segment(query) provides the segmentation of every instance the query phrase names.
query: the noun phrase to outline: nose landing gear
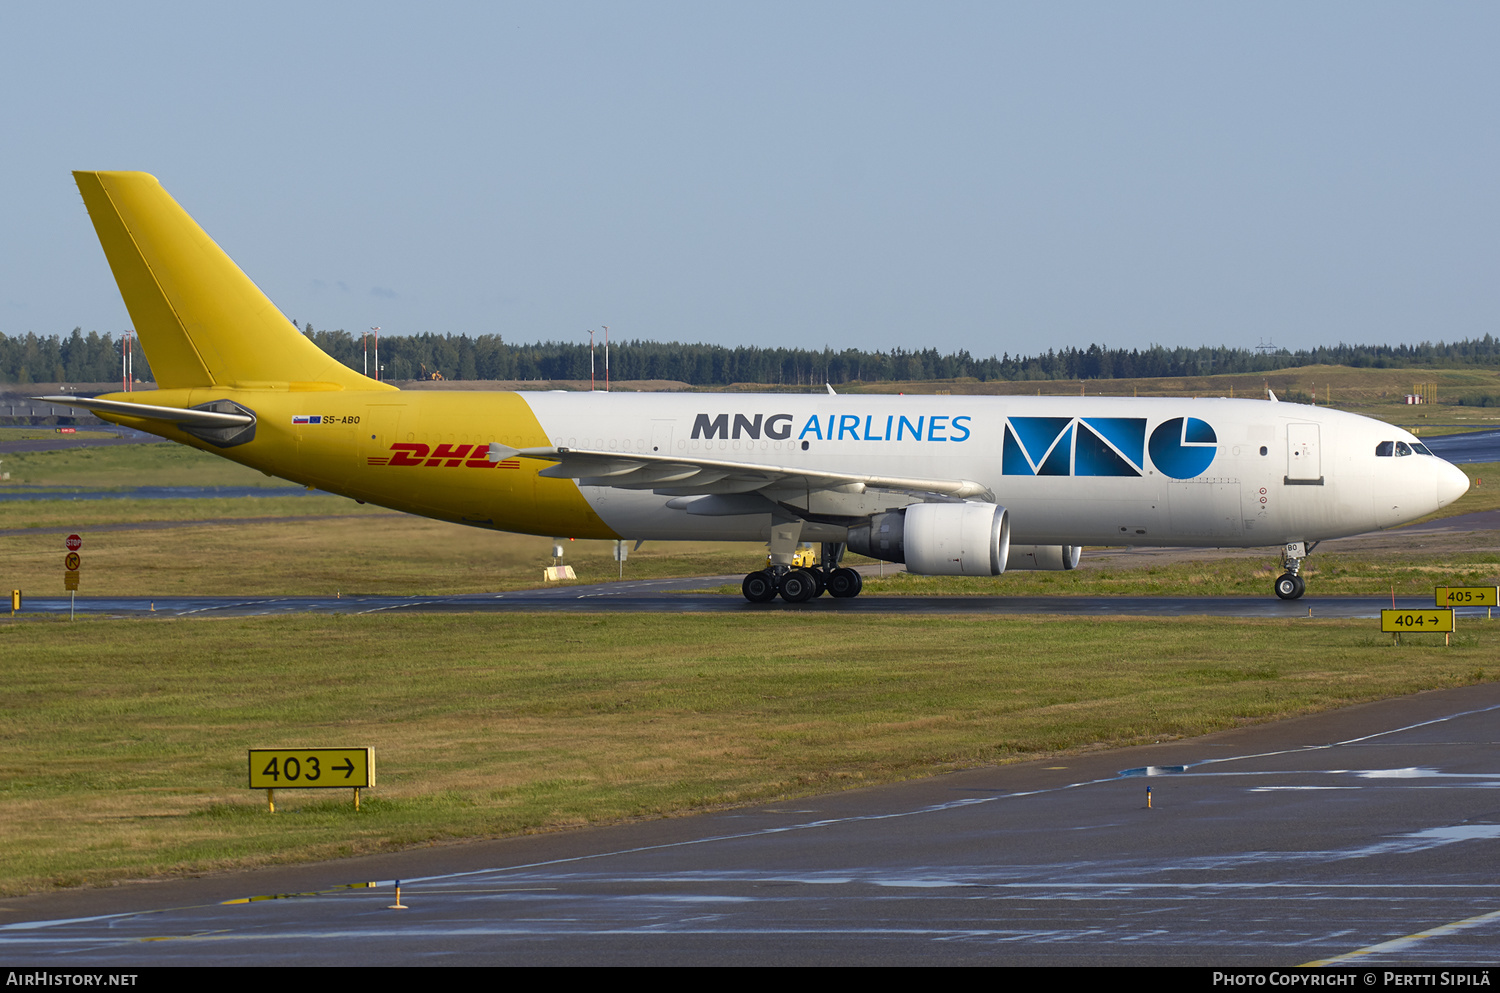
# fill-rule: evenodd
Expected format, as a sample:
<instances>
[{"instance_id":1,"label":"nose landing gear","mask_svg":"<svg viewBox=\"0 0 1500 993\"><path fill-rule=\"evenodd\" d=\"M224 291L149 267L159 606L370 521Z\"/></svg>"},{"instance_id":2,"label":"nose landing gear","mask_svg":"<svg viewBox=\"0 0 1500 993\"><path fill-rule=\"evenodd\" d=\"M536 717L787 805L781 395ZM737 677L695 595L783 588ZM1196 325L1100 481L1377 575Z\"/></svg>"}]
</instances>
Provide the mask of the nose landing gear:
<instances>
[{"instance_id":1,"label":"nose landing gear","mask_svg":"<svg viewBox=\"0 0 1500 993\"><path fill-rule=\"evenodd\" d=\"M1299 574L1302 561L1317 546L1315 541L1310 547L1301 542L1295 542L1284 545L1283 564L1286 572L1275 580L1274 591L1277 597L1284 600L1294 600L1300 598L1305 591L1306 583Z\"/></svg>"}]
</instances>

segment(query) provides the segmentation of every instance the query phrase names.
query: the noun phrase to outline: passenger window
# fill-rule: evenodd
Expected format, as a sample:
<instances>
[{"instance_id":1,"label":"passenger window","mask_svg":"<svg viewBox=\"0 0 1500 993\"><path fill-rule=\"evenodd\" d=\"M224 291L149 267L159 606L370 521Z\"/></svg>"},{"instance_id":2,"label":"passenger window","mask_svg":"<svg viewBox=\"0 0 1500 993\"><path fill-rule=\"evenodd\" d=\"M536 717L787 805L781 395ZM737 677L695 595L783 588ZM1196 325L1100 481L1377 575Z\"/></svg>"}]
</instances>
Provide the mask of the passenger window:
<instances>
[{"instance_id":1,"label":"passenger window","mask_svg":"<svg viewBox=\"0 0 1500 993\"><path fill-rule=\"evenodd\" d=\"M1391 457L1394 453L1394 443L1390 441L1383 441L1377 445L1375 454L1379 457Z\"/></svg>"},{"instance_id":2,"label":"passenger window","mask_svg":"<svg viewBox=\"0 0 1500 993\"><path fill-rule=\"evenodd\" d=\"M1414 453L1407 443L1398 441L1396 444L1396 456L1399 457L1408 456Z\"/></svg>"}]
</instances>

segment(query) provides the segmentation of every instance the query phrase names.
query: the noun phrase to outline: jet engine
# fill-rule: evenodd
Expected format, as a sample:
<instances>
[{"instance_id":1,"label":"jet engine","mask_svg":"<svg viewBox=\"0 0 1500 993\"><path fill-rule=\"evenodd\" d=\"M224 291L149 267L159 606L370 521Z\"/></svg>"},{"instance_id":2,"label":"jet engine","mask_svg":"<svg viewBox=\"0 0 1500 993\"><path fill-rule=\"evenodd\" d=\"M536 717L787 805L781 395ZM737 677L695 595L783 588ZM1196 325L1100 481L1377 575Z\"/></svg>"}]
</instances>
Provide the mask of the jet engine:
<instances>
[{"instance_id":1,"label":"jet engine","mask_svg":"<svg viewBox=\"0 0 1500 993\"><path fill-rule=\"evenodd\" d=\"M1006 570L1043 570L1054 571L1075 569L1079 564L1082 546L1050 545L1020 545L1012 544L1009 548Z\"/></svg>"},{"instance_id":2,"label":"jet engine","mask_svg":"<svg viewBox=\"0 0 1500 993\"><path fill-rule=\"evenodd\" d=\"M990 503L920 503L897 511L873 515L869 523L848 529L848 548L856 553L887 561L903 563L914 574L992 576L1004 573L1010 553L1010 526L1006 508Z\"/></svg>"}]
</instances>

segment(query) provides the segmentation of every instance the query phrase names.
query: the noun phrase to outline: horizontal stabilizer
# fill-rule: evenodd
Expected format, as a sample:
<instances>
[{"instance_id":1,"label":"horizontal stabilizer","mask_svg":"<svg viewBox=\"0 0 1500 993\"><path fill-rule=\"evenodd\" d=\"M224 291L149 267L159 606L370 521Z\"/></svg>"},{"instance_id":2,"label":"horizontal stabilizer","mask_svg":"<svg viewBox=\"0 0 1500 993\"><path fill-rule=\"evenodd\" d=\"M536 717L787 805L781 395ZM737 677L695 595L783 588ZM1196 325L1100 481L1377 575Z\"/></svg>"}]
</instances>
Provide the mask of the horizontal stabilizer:
<instances>
[{"instance_id":1,"label":"horizontal stabilizer","mask_svg":"<svg viewBox=\"0 0 1500 993\"><path fill-rule=\"evenodd\" d=\"M69 396L42 396L31 399L120 415L173 423L181 425L208 428L222 428L248 425L254 423L254 417L248 414L234 413L223 413L207 410L178 408L99 399L88 399Z\"/></svg>"}]
</instances>

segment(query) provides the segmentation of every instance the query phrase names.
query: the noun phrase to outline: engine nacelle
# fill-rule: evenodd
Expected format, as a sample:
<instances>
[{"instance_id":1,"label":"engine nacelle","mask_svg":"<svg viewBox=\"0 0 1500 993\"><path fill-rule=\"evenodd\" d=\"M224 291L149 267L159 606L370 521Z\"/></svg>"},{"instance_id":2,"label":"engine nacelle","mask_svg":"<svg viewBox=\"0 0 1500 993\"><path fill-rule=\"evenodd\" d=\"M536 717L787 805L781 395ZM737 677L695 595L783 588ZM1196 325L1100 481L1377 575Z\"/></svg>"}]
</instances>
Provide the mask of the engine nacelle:
<instances>
[{"instance_id":1,"label":"engine nacelle","mask_svg":"<svg viewBox=\"0 0 1500 993\"><path fill-rule=\"evenodd\" d=\"M849 529L848 548L856 553L887 561L904 563L913 574L995 576L1004 572L1010 552L1010 529L1007 509L990 503L923 503L910 506L901 511L873 515L869 524Z\"/></svg>"},{"instance_id":2,"label":"engine nacelle","mask_svg":"<svg viewBox=\"0 0 1500 993\"><path fill-rule=\"evenodd\" d=\"M1076 568L1080 562L1081 546L1043 545L1014 545L1010 546L1006 570L1046 570L1050 571L1069 570Z\"/></svg>"}]
</instances>

